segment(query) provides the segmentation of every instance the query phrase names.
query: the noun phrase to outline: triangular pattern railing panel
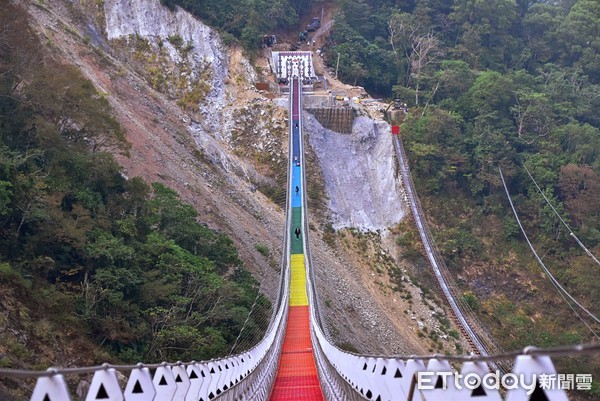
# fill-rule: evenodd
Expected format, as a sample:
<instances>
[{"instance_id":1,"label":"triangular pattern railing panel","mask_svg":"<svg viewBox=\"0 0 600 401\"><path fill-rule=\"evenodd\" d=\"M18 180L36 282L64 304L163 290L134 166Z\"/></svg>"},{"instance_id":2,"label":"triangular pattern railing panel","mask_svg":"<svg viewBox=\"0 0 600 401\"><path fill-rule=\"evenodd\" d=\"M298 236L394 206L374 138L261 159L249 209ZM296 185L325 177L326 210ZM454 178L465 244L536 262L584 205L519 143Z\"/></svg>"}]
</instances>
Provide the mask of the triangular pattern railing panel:
<instances>
[{"instance_id":1,"label":"triangular pattern railing panel","mask_svg":"<svg viewBox=\"0 0 600 401\"><path fill-rule=\"evenodd\" d=\"M107 368L107 369L96 371L94 375L87 394L86 401L124 401L123 392L119 384L115 368Z\"/></svg>"},{"instance_id":2,"label":"triangular pattern railing panel","mask_svg":"<svg viewBox=\"0 0 600 401\"><path fill-rule=\"evenodd\" d=\"M156 394L156 391L152 382L152 378L149 369L145 367L140 367L132 370L124 392L125 401L144 401L149 399L153 400Z\"/></svg>"}]
</instances>

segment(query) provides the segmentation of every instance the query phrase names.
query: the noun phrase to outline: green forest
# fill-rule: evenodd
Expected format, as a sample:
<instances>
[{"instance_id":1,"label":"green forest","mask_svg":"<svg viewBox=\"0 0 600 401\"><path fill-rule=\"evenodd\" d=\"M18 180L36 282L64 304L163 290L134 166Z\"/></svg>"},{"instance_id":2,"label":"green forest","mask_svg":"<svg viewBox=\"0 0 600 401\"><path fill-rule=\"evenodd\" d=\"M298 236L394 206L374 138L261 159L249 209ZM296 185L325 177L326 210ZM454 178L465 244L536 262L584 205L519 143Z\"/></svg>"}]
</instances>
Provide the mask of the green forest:
<instances>
[{"instance_id":1,"label":"green forest","mask_svg":"<svg viewBox=\"0 0 600 401\"><path fill-rule=\"evenodd\" d=\"M442 194L458 189L486 210L507 204L498 197L500 179L497 166L502 166L509 178L511 191L524 196L526 216L539 235L556 238L558 227L540 202L540 196L522 167L524 163L557 208L569 215L572 225L591 248L599 244L600 190L600 117L597 111L600 107L600 3L594 0L535 1L511 0L471 1L341 1L328 54L332 57L340 53L340 74L347 82L356 80L372 93L402 98L413 109L401 128L413 161L413 168L426 192ZM508 222L504 230L507 238L519 235Z\"/></svg>"},{"instance_id":2,"label":"green forest","mask_svg":"<svg viewBox=\"0 0 600 401\"><path fill-rule=\"evenodd\" d=\"M299 23L299 18L307 13L316 0L224 0L216 2L197 0L160 0L163 4L172 9L177 5L202 19L206 23L221 31L221 36L226 43L231 43L238 40L251 54L259 46L262 35L272 33L277 29L291 30Z\"/></svg>"},{"instance_id":3,"label":"green forest","mask_svg":"<svg viewBox=\"0 0 600 401\"><path fill-rule=\"evenodd\" d=\"M502 167L523 219L538 243L544 243L555 255L564 280L571 281L597 311L600 307L593 265L583 268L570 252L573 242L526 173L527 167L553 205L569 222L581 240L598 253L600 241L600 116L600 3L594 0L562 1L423 1L414 2L366 1L342 1L329 54L341 53L340 72L349 82L356 79L373 93L392 94L406 101L412 109L401 128L421 193L441 208L451 208L457 197L468 200L467 217L494 215L502 221L502 239L509 241L522 238L508 206L498 171ZM444 251L450 260L479 251L482 242L463 230L468 221L460 225L454 241ZM365 76L355 76L363 70Z\"/></svg>"},{"instance_id":4,"label":"green forest","mask_svg":"<svg viewBox=\"0 0 600 401\"><path fill-rule=\"evenodd\" d=\"M172 189L158 183L149 185L139 178L125 178L112 153L127 154L129 146L108 102L76 68L54 60L30 31L23 10L8 3L0 14L0 36L0 286L2 307L1 324L13 328L0 336L0 366L15 368L26 366L44 368L55 361L57 352L75 351L88 364L109 361L124 362L208 359L229 353L255 301L261 305L245 325L245 333L258 341L270 317L268 300L258 293L258 284L244 268L231 239L198 223L199 216L191 206L183 203ZM94 357L81 351L95 348L86 345L87 338L104 349ZM22 336L30 339L24 347Z\"/></svg>"}]
</instances>

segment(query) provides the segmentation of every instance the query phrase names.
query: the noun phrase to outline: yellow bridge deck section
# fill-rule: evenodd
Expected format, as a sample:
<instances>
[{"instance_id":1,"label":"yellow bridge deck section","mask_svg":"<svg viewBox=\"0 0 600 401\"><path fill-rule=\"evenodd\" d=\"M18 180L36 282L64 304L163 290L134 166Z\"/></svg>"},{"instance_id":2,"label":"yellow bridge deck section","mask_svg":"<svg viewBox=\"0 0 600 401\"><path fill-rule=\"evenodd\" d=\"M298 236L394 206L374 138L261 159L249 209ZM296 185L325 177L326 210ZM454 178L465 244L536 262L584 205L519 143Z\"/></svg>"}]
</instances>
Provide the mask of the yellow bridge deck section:
<instances>
[{"instance_id":1,"label":"yellow bridge deck section","mask_svg":"<svg viewBox=\"0 0 600 401\"><path fill-rule=\"evenodd\" d=\"M304 258L304 254L291 254L291 274L290 297L290 306L308 306L308 301L306 289L306 271Z\"/></svg>"}]
</instances>

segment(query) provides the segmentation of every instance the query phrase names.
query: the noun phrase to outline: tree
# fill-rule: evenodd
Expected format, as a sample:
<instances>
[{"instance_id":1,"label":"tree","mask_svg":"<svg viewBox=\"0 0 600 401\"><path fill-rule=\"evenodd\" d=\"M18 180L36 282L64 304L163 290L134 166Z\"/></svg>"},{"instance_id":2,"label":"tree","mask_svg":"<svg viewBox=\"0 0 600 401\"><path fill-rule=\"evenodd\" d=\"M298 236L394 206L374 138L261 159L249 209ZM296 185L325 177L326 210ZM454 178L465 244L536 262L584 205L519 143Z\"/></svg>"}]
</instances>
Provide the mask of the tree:
<instances>
[{"instance_id":1,"label":"tree","mask_svg":"<svg viewBox=\"0 0 600 401\"><path fill-rule=\"evenodd\" d=\"M458 50L469 61L472 66L494 69L500 69L506 64L510 64L512 59L518 52L520 44L515 38L519 38L518 19L519 15L517 5L514 0L491 0L487 1L459 0L455 2L452 13L448 16L457 31L460 44Z\"/></svg>"},{"instance_id":2,"label":"tree","mask_svg":"<svg viewBox=\"0 0 600 401\"><path fill-rule=\"evenodd\" d=\"M600 192L600 175L588 166L580 166L573 164L569 164L561 168L560 172L559 185L560 193L566 208L575 223L579 226L586 221L594 220L598 218L600 213L600 197L597 196Z\"/></svg>"},{"instance_id":3,"label":"tree","mask_svg":"<svg viewBox=\"0 0 600 401\"><path fill-rule=\"evenodd\" d=\"M404 122L402 126L403 135L407 144L407 149L414 160L414 170L418 175L430 180L430 188L444 189L450 180L456 179L457 175L464 172L466 159L461 153L462 140L461 121L450 113L437 108L431 108L421 115L410 115Z\"/></svg>"},{"instance_id":4,"label":"tree","mask_svg":"<svg viewBox=\"0 0 600 401\"><path fill-rule=\"evenodd\" d=\"M563 46L564 59L567 64L580 67L590 78L595 83L600 83L600 29L598 28L600 19L600 3L594 0L578 0L569 11L559 28L559 39Z\"/></svg>"},{"instance_id":5,"label":"tree","mask_svg":"<svg viewBox=\"0 0 600 401\"><path fill-rule=\"evenodd\" d=\"M364 79L367 75L367 71L364 67L360 62L355 61L351 63L350 67L351 75L354 79L353 85L356 86L359 79Z\"/></svg>"},{"instance_id":6,"label":"tree","mask_svg":"<svg viewBox=\"0 0 600 401\"><path fill-rule=\"evenodd\" d=\"M516 124L518 137L528 143L531 143L542 137L548 136L555 126L555 117L551 107L551 103L545 93L531 93L520 90L515 93L516 103L510 109Z\"/></svg>"},{"instance_id":7,"label":"tree","mask_svg":"<svg viewBox=\"0 0 600 401\"><path fill-rule=\"evenodd\" d=\"M557 130L557 134L560 136L563 149L570 157L571 162L578 165L585 165L590 166L598 172L600 169L600 129L588 124L580 124L573 122L562 126Z\"/></svg>"},{"instance_id":8,"label":"tree","mask_svg":"<svg viewBox=\"0 0 600 401\"><path fill-rule=\"evenodd\" d=\"M415 91L415 105L419 105L419 97L421 84L428 76L424 73L427 66L435 61L438 55L437 51L439 42L437 38L433 33L429 32L429 33L415 37L412 44L412 50L410 56L410 70L408 86L414 83Z\"/></svg>"},{"instance_id":9,"label":"tree","mask_svg":"<svg viewBox=\"0 0 600 401\"><path fill-rule=\"evenodd\" d=\"M423 33L421 27L415 24L413 20L409 14L396 12L392 14L388 21L389 42L396 57L398 63L400 64L400 53L401 51L406 59L405 87L414 87L415 101L415 105L419 105L419 96L422 83L428 78L426 71L426 67L434 62L439 55L438 49L439 43L437 36L431 31Z\"/></svg>"},{"instance_id":10,"label":"tree","mask_svg":"<svg viewBox=\"0 0 600 401\"><path fill-rule=\"evenodd\" d=\"M435 97L447 103L453 103L451 99L456 100L468 90L475 81L475 73L469 67L465 61L455 60L446 60L441 62L440 68L436 73L436 80L439 85L439 89ZM455 107L448 107L451 109Z\"/></svg>"},{"instance_id":11,"label":"tree","mask_svg":"<svg viewBox=\"0 0 600 401\"><path fill-rule=\"evenodd\" d=\"M11 190L12 184L9 182L0 180L0 217L4 217L11 210L9 207L12 199L13 193Z\"/></svg>"},{"instance_id":12,"label":"tree","mask_svg":"<svg viewBox=\"0 0 600 401\"><path fill-rule=\"evenodd\" d=\"M523 19L523 27L524 39L527 41L528 57L534 65L538 63L544 63L557 58L557 50L553 45L557 38L557 31L562 18L560 6L544 2L533 4L527 11Z\"/></svg>"},{"instance_id":13,"label":"tree","mask_svg":"<svg viewBox=\"0 0 600 401\"><path fill-rule=\"evenodd\" d=\"M499 117L508 119L510 115L509 111L515 100L513 95L514 91L513 81L510 76L504 75L498 72L489 70L479 73L473 85L469 88L464 97L461 98L461 105L466 108L465 113L467 117L471 118L477 115L495 115Z\"/></svg>"},{"instance_id":14,"label":"tree","mask_svg":"<svg viewBox=\"0 0 600 401\"><path fill-rule=\"evenodd\" d=\"M414 23L411 15L407 13L394 12L392 14L387 22L389 42L398 62L400 62L401 57L406 56L408 59L408 54L409 44L414 36L418 34L419 27Z\"/></svg>"}]
</instances>

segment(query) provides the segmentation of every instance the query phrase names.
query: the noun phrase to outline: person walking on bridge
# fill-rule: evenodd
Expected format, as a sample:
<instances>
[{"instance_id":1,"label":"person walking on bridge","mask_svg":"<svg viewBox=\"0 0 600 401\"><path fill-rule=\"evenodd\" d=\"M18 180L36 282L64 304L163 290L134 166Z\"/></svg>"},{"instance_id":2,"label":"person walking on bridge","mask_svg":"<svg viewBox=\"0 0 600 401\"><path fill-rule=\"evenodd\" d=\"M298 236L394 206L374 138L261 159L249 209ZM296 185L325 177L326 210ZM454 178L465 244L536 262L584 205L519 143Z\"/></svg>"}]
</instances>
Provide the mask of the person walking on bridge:
<instances>
[{"instance_id":1,"label":"person walking on bridge","mask_svg":"<svg viewBox=\"0 0 600 401\"><path fill-rule=\"evenodd\" d=\"M297 186L295 186L295 190L296 196L298 195L299 191L299 187Z\"/></svg>"},{"instance_id":2,"label":"person walking on bridge","mask_svg":"<svg viewBox=\"0 0 600 401\"><path fill-rule=\"evenodd\" d=\"M296 236L297 239L301 238L300 237L301 231L299 227L296 227L295 231L294 232Z\"/></svg>"}]
</instances>

